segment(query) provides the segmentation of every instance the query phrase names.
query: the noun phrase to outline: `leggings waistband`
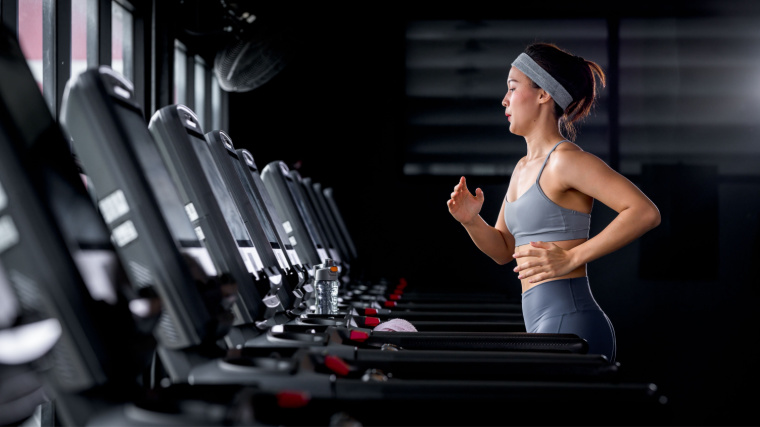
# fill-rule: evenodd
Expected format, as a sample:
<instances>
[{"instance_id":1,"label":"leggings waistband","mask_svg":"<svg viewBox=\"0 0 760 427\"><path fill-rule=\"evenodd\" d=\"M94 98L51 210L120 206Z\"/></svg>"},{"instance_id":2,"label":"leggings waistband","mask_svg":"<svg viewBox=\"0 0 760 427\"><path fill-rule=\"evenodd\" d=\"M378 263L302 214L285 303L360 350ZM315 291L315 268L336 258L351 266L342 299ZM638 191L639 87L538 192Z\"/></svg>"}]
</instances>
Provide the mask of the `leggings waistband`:
<instances>
[{"instance_id":1,"label":"leggings waistband","mask_svg":"<svg viewBox=\"0 0 760 427\"><path fill-rule=\"evenodd\" d=\"M522 301L523 311L533 313L534 317L540 318L545 313L551 311L552 314L589 310L596 310L600 309L591 292L588 279L586 276L576 278L552 280L536 285L522 294Z\"/></svg>"}]
</instances>

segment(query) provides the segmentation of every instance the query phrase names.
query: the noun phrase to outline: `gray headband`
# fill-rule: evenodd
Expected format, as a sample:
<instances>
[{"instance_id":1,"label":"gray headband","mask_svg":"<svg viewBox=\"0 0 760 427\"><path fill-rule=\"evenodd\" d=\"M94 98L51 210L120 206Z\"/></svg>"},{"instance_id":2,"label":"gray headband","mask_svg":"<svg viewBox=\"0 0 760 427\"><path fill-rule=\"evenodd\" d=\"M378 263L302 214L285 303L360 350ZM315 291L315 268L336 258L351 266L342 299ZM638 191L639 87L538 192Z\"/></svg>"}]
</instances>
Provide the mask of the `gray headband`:
<instances>
[{"instance_id":1,"label":"gray headband","mask_svg":"<svg viewBox=\"0 0 760 427\"><path fill-rule=\"evenodd\" d=\"M518 69L534 82L548 93L563 110L567 108L573 100L572 97L566 89L545 70L534 61L530 56L525 53L521 53L513 62L511 65Z\"/></svg>"}]
</instances>

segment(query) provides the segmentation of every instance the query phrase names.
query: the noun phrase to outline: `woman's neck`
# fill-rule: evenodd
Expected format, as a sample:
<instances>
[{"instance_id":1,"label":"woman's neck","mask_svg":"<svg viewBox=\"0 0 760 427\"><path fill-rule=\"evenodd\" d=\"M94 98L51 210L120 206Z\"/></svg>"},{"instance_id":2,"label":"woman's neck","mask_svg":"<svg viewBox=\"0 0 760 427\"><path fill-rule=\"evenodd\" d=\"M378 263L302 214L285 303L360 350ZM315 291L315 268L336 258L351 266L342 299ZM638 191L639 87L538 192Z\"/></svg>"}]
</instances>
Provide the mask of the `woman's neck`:
<instances>
[{"instance_id":1,"label":"woman's neck","mask_svg":"<svg viewBox=\"0 0 760 427\"><path fill-rule=\"evenodd\" d=\"M532 160L536 158L542 158L559 142L565 139L558 131L557 129L553 129L553 131L547 132L539 132L533 133L525 137L527 149L527 153L526 156L528 160Z\"/></svg>"},{"instance_id":2,"label":"woman's neck","mask_svg":"<svg viewBox=\"0 0 760 427\"><path fill-rule=\"evenodd\" d=\"M533 122L533 126L523 135L526 141L527 149L527 159L531 160L539 157L543 158L558 142L564 139L559 130L558 120L553 110L554 106L554 102L545 102L540 105Z\"/></svg>"}]
</instances>

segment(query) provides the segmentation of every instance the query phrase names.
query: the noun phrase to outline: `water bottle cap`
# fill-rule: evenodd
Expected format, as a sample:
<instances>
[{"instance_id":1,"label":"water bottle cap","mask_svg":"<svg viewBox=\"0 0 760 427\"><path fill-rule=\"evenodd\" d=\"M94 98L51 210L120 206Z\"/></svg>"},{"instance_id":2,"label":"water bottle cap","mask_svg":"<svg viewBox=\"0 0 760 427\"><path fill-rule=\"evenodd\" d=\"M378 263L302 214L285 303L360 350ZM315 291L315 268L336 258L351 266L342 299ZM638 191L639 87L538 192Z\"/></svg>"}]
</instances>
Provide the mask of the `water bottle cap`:
<instances>
[{"instance_id":1,"label":"water bottle cap","mask_svg":"<svg viewBox=\"0 0 760 427\"><path fill-rule=\"evenodd\" d=\"M330 267L318 269L315 276L315 280L324 280L331 281L338 280L338 271L337 267Z\"/></svg>"}]
</instances>

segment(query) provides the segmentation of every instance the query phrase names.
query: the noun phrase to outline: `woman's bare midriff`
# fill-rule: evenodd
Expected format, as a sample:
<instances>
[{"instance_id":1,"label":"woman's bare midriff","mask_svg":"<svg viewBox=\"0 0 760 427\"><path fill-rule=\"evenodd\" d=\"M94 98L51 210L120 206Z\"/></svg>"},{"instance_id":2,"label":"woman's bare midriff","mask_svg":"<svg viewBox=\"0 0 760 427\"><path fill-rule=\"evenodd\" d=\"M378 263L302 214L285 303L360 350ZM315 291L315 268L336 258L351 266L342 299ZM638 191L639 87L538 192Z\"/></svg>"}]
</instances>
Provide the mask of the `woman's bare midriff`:
<instances>
[{"instance_id":1,"label":"woman's bare midriff","mask_svg":"<svg viewBox=\"0 0 760 427\"><path fill-rule=\"evenodd\" d=\"M541 281L534 283L529 283L530 278L521 279L521 284L523 293L535 286L548 281L571 278L583 277L587 275L586 264L583 264L572 271L568 274ZM563 249L568 250L573 248L587 241L584 237L583 239L578 239L563 241L551 242ZM524 257L516 260L519 266L536 258L534 257ZM531 247L527 244L516 247L516 251L520 249Z\"/></svg>"}]
</instances>

